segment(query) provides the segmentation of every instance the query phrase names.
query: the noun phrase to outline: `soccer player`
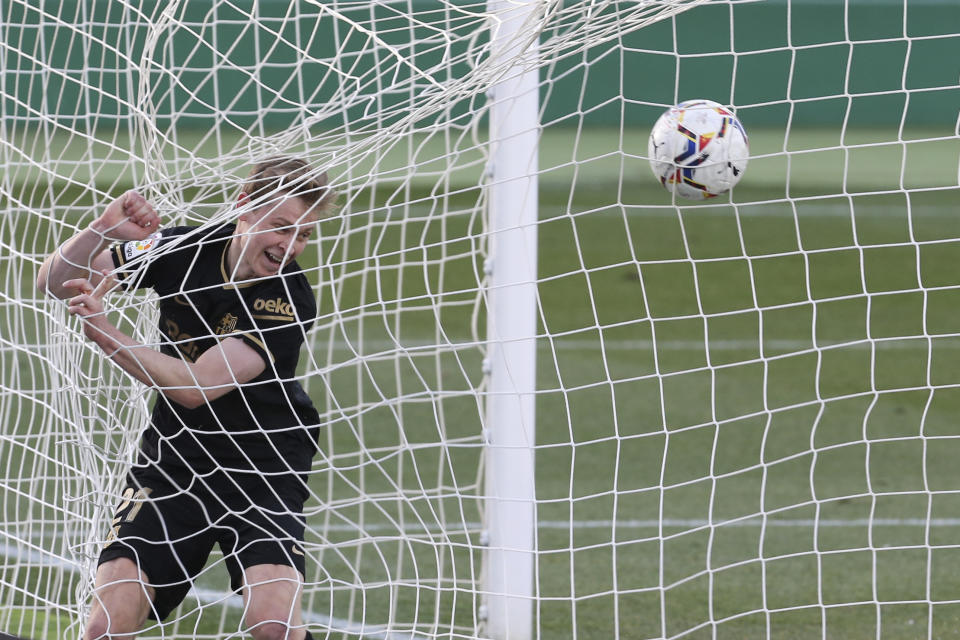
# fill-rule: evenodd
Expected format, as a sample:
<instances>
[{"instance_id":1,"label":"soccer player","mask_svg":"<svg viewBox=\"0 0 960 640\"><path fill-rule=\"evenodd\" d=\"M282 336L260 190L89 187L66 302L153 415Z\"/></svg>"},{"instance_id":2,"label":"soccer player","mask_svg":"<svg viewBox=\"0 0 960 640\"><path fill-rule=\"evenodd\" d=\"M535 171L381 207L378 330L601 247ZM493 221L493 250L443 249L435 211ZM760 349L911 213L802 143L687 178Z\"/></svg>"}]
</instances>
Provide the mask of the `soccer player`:
<instances>
[{"instance_id":1,"label":"soccer player","mask_svg":"<svg viewBox=\"0 0 960 640\"><path fill-rule=\"evenodd\" d=\"M69 312L83 319L83 333L128 374L159 392L97 567L94 602L86 630L85 640L135 638L150 617L161 622L181 603L216 543L222 550L233 588L243 593L245 627L256 640L312 640L303 627L300 603L305 560L303 505L308 493L306 479L316 447L319 415L295 377L300 348L317 311L312 289L296 262L320 218L330 215L335 196L325 177L297 158L274 158L256 166L241 189L236 223L209 228L173 227L160 230L160 216L143 196L131 190L107 206L99 217L48 257L39 270L38 288L67 301ZM104 311L103 296L115 283L128 288L152 288L159 296L159 324L162 342L158 349L140 343L111 323Z\"/></svg>"}]
</instances>

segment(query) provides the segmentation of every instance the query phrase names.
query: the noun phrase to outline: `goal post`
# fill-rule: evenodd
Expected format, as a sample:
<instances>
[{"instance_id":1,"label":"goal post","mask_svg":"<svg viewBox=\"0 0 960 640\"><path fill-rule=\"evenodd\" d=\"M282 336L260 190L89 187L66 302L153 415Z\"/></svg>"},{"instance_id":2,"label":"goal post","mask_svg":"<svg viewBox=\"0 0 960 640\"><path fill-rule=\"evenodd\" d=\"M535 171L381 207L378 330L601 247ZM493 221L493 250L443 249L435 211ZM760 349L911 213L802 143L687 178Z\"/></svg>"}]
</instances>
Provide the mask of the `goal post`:
<instances>
[{"instance_id":1,"label":"goal post","mask_svg":"<svg viewBox=\"0 0 960 640\"><path fill-rule=\"evenodd\" d=\"M79 639L92 603L93 575L155 397L100 355L61 303L35 290L43 259L126 189L141 189L171 225L211 227L234 220L239 185L252 164L268 156L296 155L327 171L340 196L337 215L319 223L299 262L318 304L315 317L294 319L304 338L298 366L284 382L300 384L318 410L317 452L305 482L303 624L314 636L356 640L618 638L939 638L953 634L960 611L958 453L960 259L957 48L960 6L938 0L453 0L0 1L0 616L0 636ZM698 203L680 200L661 187L649 166L647 135L662 111L686 99L713 100L734 112L749 134L750 163L733 192ZM217 547L181 605L164 621L148 621L142 638L249 637L242 595L229 590L228 559ZM159 323L156 294L120 290L108 298L110 317L126 332L153 347L194 339ZM170 257L163 246L142 264Z\"/></svg>"},{"instance_id":2,"label":"goal post","mask_svg":"<svg viewBox=\"0 0 960 640\"><path fill-rule=\"evenodd\" d=\"M536 559L535 416L537 315L536 311L538 192L539 95L538 38L529 36L540 32L537 21L543 19L539 2L518 4L495 1L487 5L495 21L491 26L491 58L511 61L504 76L488 90L491 153L487 173L489 224L488 255L483 267L488 279L486 296L488 346L484 366L487 373L485 439L484 580L481 616L490 638L523 640L533 637Z\"/></svg>"}]
</instances>

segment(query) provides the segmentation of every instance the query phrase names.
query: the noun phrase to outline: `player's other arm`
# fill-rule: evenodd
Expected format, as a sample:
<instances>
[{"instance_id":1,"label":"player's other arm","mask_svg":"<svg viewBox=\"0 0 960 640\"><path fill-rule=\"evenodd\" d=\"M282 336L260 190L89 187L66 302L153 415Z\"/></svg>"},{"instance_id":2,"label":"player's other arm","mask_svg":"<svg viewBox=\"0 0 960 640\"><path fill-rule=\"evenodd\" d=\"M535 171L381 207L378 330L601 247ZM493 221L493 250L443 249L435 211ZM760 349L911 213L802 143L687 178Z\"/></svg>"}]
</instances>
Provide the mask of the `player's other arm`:
<instances>
[{"instance_id":1,"label":"player's other arm","mask_svg":"<svg viewBox=\"0 0 960 640\"><path fill-rule=\"evenodd\" d=\"M68 312L83 318L84 333L129 374L141 382L158 390L171 400L187 408L196 408L214 400L253 379L265 369L266 363L258 352L238 338L228 337L206 351L194 363L170 356L138 342L123 332L109 321L103 309L102 298L111 283L105 279L96 288L86 279L73 279L65 282L63 286L79 294L68 300Z\"/></svg>"},{"instance_id":2,"label":"player's other arm","mask_svg":"<svg viewBox=\"0 0 960 640\"><path fill-rule=\"evenodd\" d=\"M135 191L128 191L108 205L100 216L87 227L58 247L44 262L39 269L37 287L39 291L64 299L76 294L75 290L65 287L63 283L69 280L84 279L96 286L102 278L101 272L114 268L108 245L115 241L143 240L159 228L160 218L146 199Z\"/></svg>"},{"instance_id":3,"label":"player's other arm","mask_svg":"<svg viewBox=\"0 0 960 640\"><path fill-rule=\"evenodd\" d=\"M189 409L199 407L220 397L253 379L265 369L266 364L261 356L251 347L238 338L228 337L202 354L195 362L188 362L165 354L137 342L117 330L117 334L100 346L108 353L115 347L111 358L125 371L145 384L155 388L171 400Z\"/></svg>"}]
</instances>

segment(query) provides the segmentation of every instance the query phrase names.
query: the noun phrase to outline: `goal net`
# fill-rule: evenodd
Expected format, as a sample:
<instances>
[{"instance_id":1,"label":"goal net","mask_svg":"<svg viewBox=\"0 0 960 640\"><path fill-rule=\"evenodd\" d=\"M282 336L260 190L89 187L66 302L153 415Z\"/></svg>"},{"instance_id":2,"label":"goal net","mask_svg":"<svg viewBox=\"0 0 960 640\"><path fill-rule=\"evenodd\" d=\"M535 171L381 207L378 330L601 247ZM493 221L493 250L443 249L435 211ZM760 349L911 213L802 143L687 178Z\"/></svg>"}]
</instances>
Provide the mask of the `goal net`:
<instances>
[{"instance_id":1,"label":"goal net","mask_svg":"<svg viewBox=\"0 0 960 640\"><path fill-rule=\"evenodd\" d=\"M305 512L303 623L316 638L495 638L940 637L952 633L959 613L960 481L956 479L960 275L957 136L959 8L934 0L674 0L537 2L315 1L67 2L10 0L0 4L0 278L0 417L0 632L31 638L80 638L93 600L93 575L154 402L155 391L135 382L86 341L64 304L36 291L39 264L128 188L143 192L170 225L213 226L232 220L242 178L256 161L279 154L298 156L327 171L340 196L337 215L321 222L300 262L317 298L317 316L303 320L304 343L296 376L321 414ZM733 108L750 136L750 166L734 192L699 204L675 199L653 178L646 155L648 130L666 107L691 97L714 100ZM230 590L224 555L216 549L184 601L165 621L148 621L143 638L248 638L241 595ZM159 348L157 296L129 290L106 299L114 323L143 343Z\"/></svg>"}]
</instances>

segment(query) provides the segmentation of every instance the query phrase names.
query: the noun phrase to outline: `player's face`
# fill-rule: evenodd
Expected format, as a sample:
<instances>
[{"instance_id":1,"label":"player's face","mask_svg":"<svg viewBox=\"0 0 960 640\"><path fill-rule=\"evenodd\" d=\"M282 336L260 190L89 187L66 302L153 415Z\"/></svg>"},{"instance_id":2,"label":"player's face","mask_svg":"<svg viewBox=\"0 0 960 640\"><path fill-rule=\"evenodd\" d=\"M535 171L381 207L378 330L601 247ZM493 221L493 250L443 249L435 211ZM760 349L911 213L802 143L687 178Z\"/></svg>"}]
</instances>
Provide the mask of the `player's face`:
<instances>
[{"instance_id":1,"label":"player's face","mask_svg":"<svg viewBox=\"0 0 960 640\"><path fill-rule=\"evenodd\" d=\"M284 266L298 257L305 248L318 219L318 214L308 211L305 203L297 198L290 198L277 203L271 203L240 216L237 225L237 241L241 244L234 278L241 279L267 277L277 274Z\"/></svg>"}]
</instances>

